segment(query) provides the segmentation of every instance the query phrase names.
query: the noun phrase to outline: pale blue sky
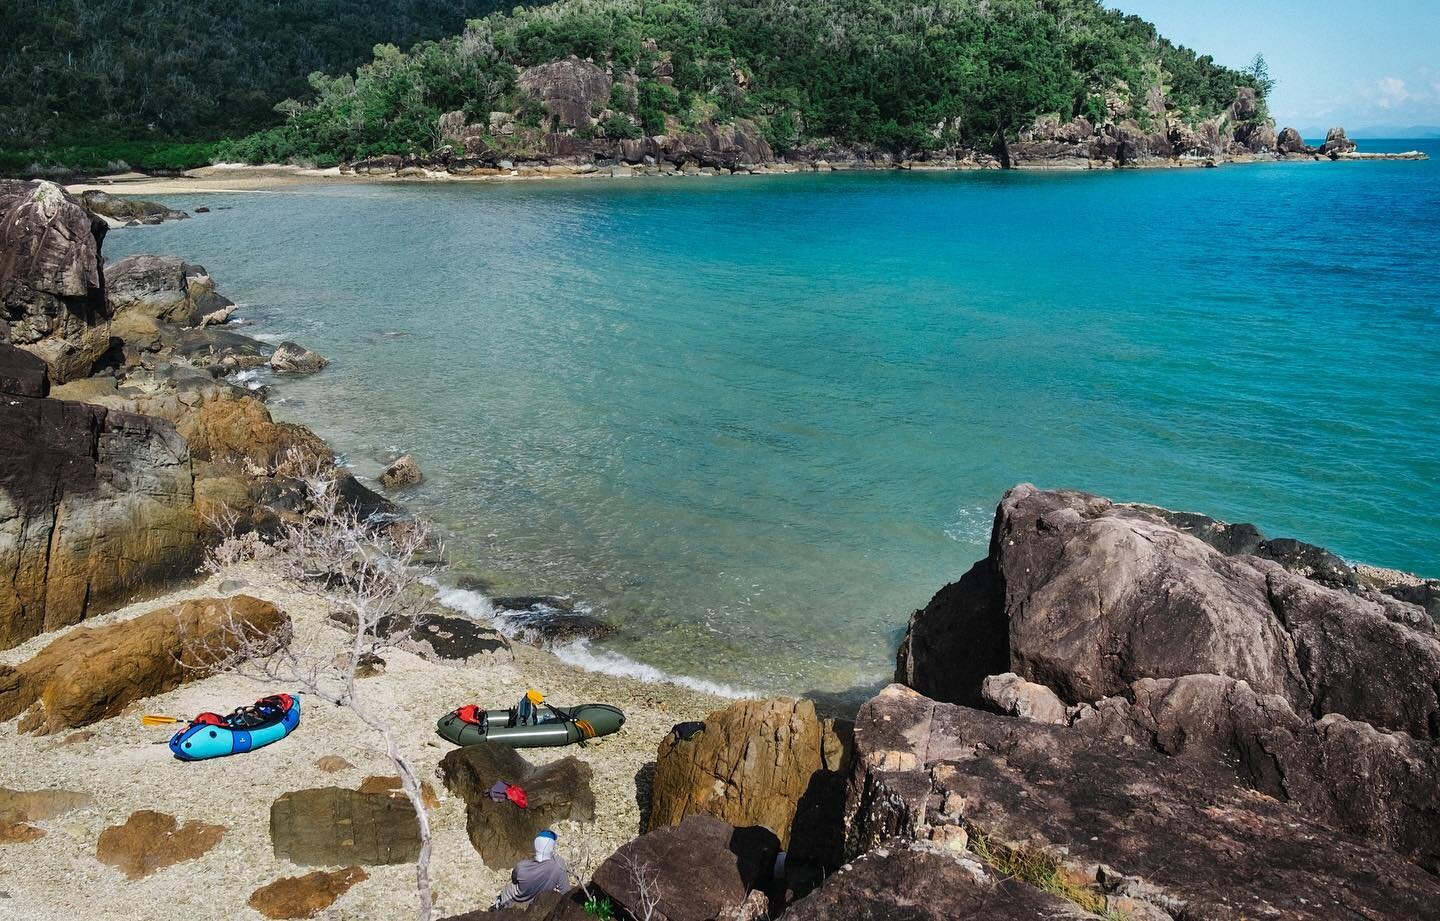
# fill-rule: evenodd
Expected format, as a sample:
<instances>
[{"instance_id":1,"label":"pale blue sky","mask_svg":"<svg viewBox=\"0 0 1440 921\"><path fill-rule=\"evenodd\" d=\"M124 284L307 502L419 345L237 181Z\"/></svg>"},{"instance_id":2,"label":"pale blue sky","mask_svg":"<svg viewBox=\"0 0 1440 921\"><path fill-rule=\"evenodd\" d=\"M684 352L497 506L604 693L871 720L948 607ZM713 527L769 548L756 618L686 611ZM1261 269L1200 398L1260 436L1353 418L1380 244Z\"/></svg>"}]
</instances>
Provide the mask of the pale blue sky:
<instances>
[{"instance_id":1,"label":"pale blue sky","mask_svg":"<svg viewBox=\"0 0 1440 921\"><path fill-rule=\"evenodd\" d=\"M1377 125L1440 125L1440 0L1161 0L1105 0L1108 5L1150 20L1172 41L1212 55L1223 65L1244 66L1257 51L1265 53L1272 76L1279 80L1270 109L1281 124L1292 124L1308 134L1334 124L1353 129Z\"/></svg>"}]
</instances>

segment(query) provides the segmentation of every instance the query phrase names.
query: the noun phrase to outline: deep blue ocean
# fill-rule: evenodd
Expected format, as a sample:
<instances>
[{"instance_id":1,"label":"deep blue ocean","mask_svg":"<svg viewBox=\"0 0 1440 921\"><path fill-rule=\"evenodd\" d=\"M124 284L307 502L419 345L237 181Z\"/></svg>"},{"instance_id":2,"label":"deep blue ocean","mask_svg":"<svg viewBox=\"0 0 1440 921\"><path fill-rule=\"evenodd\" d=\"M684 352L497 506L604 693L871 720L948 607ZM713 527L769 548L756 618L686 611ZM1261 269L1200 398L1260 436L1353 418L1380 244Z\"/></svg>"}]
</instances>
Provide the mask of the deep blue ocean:
<instances>
[{"instance_id":1,"label":"deep blue ocean","mask_svg":"<svg viewBox=\"0 0 1440 921\"><path fill-rule=\"evenodd\" d=\"M216 209L184 222L111 232L108 258L143 251L177 253L208 268L262 337L303 341L334 362L316 378L277 382L275 414L314 426L366 477L397 451L413 452L428 478L406 498L447 532L453 580L478 579L494 594L552 594L596 611L623 628L615 640L566 655L618 671L663 672L755 691L840 691L884 681L905 617L984 554L993 507L1006 488L1022 480L1211 514L1321 544L1351 559L1440 576L1440 162L1297 163L1101 173L895 173L451 184L330 184L272 193L171 195L167 204ZM1440 158L1438 142L1367 142L1362 150L1425 148ZM452 601L483 609L481 596L451 593Z\"/></svg>"}]
</instances>

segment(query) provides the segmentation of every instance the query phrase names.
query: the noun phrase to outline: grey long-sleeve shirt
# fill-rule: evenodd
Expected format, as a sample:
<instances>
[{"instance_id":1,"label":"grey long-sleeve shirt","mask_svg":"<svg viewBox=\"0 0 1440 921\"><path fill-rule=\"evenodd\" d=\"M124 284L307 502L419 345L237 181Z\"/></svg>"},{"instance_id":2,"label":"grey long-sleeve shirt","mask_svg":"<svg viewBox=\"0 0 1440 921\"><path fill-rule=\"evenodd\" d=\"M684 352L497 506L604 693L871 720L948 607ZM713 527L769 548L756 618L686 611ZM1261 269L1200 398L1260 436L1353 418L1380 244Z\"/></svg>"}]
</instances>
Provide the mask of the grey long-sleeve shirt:
<instances>
[{"instance_id":1,"label":"grey long-sleeve shirt","mask_svg":"<svg viewBox=\"0 0 1440 921\"><path fill-rule=\"evenodd\" d=\"M545 891L566 892L570 887L568 866L562 857L557 854L544 862L528 859L521 861L512 872L512 878L499 895L495 907L502 908L512 904L528 903Z\"/></svg>"}]
</instances>

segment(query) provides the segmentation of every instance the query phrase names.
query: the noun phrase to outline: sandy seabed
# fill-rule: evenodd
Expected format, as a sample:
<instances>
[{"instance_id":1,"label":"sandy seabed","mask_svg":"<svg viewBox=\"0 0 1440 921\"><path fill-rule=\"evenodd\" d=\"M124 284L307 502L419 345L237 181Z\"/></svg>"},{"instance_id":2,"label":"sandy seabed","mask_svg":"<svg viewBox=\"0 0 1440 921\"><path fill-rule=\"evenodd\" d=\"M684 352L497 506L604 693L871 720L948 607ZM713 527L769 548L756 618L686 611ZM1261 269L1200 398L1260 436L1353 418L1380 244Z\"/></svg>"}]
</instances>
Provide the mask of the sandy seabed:
<instances>
[{"instance_id":1,"label":"sandy seabed","mask_svg":"<svg viewBox=\"0 0 1440 921\"><path fill-rule=\"evenodd\" d=\"M165 746L175 727L143 727L139 718L148 712L187 717L203 710L225 712L265 694L295 689L263 685L242 675L224 673L139 702L120 716L92 725L93 739L65 744L66 733L40 737L17 732L18 719L0 725L0 786L23 790L60 789L89 793L94 804L38 824L47 834L36 842L0 845L0 919L86 921L115 918L191 921L263 918L246 904L252 892L278 878L312 871L274 856L269 833L270 804L285 791L334 785L355 788L368 776L395 774L374 736L344 710L302 702L302 723L289 738L246 755L192 763L176 761ZM430 813L435 847L431 868L438 917L489 906L510 869L485 867L466 836L463 800L448 794L436 775L437 764L452 747L433 733L436 718L466 702L505 707L530 687L542 688L558 705L603 701L622 707L628 720L620 733L579 747L527 750L524 757L542 763L574 754L592 766L598 815L592 825L560 824L560 852L574 858L586 849L601 858L639 832L644 782L637 784L664 734L677 722L700 718L727 701L691 689L584 671L542 650L516 643L513 660L464 665L433 661L396 649L384 651L385 673L360 682L369 708L388 714L419 774L434 786L442 801ZM143 808L226 827L221 843L204 855L133 881L95 858L98 834ZM189 588L84 622L88 627L118 622L181 600L243 593L273 601L292 617L298 641L310 648L343 649L347 636L329 624L324 600L277 584L259 569L244 565ZM316 917L327 919L400 919L415 913L414 866L366 866L369 877ZM0 654L0 662L16 665L62 634L54 631ZM356 767L329 775L314 765L324 755L340 755ZM218 588L227 579L247 583L243 588L222 592Z\"/></svg>"}]
</instances>

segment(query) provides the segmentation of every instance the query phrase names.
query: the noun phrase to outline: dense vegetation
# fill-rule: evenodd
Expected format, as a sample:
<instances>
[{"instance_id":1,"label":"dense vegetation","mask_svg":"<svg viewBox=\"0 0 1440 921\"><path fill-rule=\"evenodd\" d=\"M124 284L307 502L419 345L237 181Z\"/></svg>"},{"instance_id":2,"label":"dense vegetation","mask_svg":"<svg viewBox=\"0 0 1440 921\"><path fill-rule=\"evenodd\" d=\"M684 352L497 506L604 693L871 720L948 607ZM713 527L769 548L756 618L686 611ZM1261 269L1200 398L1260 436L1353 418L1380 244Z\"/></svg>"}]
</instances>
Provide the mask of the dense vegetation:
<instances>
[{"instance_id":1,"label":"dense vegetation","mask_svg":"<svg viewBox=\"0 0 1440 921\"><path fill-rule=\"evenodd\" d=\"M99 0L5 0L0 5L0 148L32 148L65 143L212 139L254 130L276 122L275 101L307 92L306 75L315 71L337 72L353 68L368 60L377 41L404 45L458 33L468 18L484 15L504 5L498 0Z\"/></svg>"},{"instance_id":2,"label":"dense vegetation","mask_svg":"<svg viewBox=\"0 0 1440 921\"><path fill-rule=\"evenodd\" d=\"M1105 8L1099 0L708 0L563 0L555 4L472 20L458 37L420 44L407 53L392 46L377 47L374 60L348 76L311 75L312 98L280 105L287 122L229 147L229 155L256 162L301 159L324 162L390 152L425 152L436 147L438 115L458 108L483 119L492 109L514 112L538 124L538 108L516 88L516 69L574 54L639 78L634 92L618 88L599 130L612 136L632 136L709 120L754 119L778 150L815 137L913 151L959 142L987 142L999 131L1013 132L1040 112L1108 118L1116 110L1147 123L1146 91L1159 85L1187 120L1218 113L1233 100L1237 84L1261 86L1256 75L1223 67L1159 36L1151 23ZM655 67L668 58L674 81L656 79Z\"/></svg>"}]
</instances>

